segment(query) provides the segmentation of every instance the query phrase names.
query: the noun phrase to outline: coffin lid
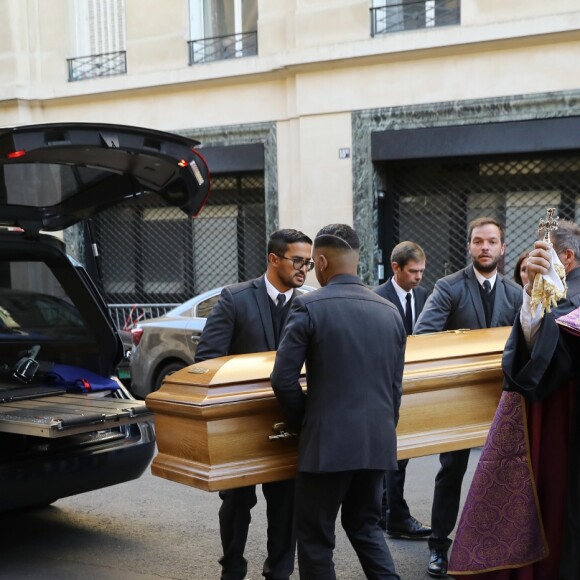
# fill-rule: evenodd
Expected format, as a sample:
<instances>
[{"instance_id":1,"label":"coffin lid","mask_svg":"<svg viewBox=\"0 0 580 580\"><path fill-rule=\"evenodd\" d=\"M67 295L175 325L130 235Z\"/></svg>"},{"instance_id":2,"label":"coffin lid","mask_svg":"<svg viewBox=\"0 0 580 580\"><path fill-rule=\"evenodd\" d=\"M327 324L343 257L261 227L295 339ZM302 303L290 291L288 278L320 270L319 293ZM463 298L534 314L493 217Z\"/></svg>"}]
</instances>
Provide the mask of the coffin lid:
<instances>
[{"instance_id":1,"label":"coffin lid","mask_svg":"<svg viewBox=\"0 0 580 580\"><path fill-rule=\"evenodd\" d=\"M169 395L172 402L189 405L204 406L225 402L240 401L273 396L269 380L275 360L275 351L251 354L228 356L198 363L176 372L167 377L161 390L148 396L147 402L164 401ZM477 330L457 330L423 335L409 336L406 349L404 378L405 388L417 381L433 381L435 389L439 377L471 373L498 367L511 326Z\"/></svg>"},{"instance_id":2,"label":"coffin lid","mask_svg":"<svg viewBox=\"0 0 580 580\"><path fill-rule=\"evenodd\" d=\"M170 205L178 207L189 215L197 215L204 203L209 191L209 173L204 160L195 149L199 142L177 135L143 128L97 123L59 123L0 129L0 224L19 227L30 233L61 230L121 201L147 193L157 193Z\"/></svg>"}]
</instances>

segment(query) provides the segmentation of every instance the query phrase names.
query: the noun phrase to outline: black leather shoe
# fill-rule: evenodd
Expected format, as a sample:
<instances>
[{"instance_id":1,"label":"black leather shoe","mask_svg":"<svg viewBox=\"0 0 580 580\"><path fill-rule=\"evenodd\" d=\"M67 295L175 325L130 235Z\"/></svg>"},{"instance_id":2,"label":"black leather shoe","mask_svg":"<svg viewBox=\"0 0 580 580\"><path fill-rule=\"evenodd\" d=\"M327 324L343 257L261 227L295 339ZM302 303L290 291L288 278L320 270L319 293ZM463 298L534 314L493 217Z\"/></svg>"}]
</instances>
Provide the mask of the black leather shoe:
<instances>
[{"instance_id":1,"label":"black leather shoe","mask_svg":"<svg viewBox=\"0 0 580 580\"><path fill-rule=\"evenodd\" d=\"M447 577L448 562L447 551L445 550L440 550L432 549L430 553L430 559L429 564L427 568L427 573L432 577L439 578L443 578Z\"/></svg>"},{"instance_id":2,"label":"black leather shoe","mask_svg":"<svg viewBox=\"0 0 580 580\"><path fill-rule=\"evenodd\" d=\"M394 524L389 523L387 529L387 533L389 537L400 539L424 539L431 535L431 528L423 524L413 517L411 515L407 520Z\"/></svg>"}]
</instances>

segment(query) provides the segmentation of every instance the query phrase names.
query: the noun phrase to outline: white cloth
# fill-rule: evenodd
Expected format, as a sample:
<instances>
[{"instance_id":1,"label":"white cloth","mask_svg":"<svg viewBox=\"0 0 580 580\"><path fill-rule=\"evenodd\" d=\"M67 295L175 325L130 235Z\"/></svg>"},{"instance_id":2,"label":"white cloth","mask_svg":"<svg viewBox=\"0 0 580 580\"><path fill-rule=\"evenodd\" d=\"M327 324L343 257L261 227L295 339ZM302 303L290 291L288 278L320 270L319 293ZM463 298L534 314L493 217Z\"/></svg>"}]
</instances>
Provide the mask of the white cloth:
<instances>
[{"instance_id":1,"label":"white cloth","mask_svg":"<svg viewBox=\"0 0 580 580\"><path fill-rule=\"evenodd\" d=\"M532 312L531 307L531 298L524 288L523 293L523 300L522 307L520 311L520 321L524 337L526 341L528 348L531 349L535 342L540 326L542 319L540 304L536 307L535 312Z\"/></svg>"},{"instance_id":2,"label":"white cloth","mask_svg":"<svg viewBox=\"0 0 580 580\"><path fill-rule=\"evenodd\" d=\"M530 350L534 346L544 312L544 308L542 304L538 304L532 311L532 297L523 289L523 300L522 307L520 311L520 321L525 340ZM553 248L551 248L552 260L551 268L544 278L556 288L561 291L565 289L565 284L554 268L554 263L563 270L563 266Z\"/></svg>"}]
</instances>

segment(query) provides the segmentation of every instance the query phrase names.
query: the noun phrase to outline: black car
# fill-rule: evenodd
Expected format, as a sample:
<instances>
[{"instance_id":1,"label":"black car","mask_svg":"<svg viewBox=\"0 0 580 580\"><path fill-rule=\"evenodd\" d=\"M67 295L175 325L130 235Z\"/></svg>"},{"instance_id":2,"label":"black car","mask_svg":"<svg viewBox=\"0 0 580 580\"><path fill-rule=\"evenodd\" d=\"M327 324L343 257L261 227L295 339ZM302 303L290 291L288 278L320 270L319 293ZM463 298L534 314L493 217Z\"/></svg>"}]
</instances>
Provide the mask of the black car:
<instances>
[{"instance_id":1,"label":"black car","mask_svg":"<svg viewBox=\"0 0 580 580\"><path fill-rule=\"evenodd\" d=\"M148 466L154 452L155 441L152 416L142 401L135 400L113 373L124 353L122 342L99 292L82 265L66 254L64 244L56 236L44 232L58 231L96 214L99 210L130 198L154 193L193 216L201 209L209 190L209 174L204 161L195 150L197 142L171 134L133 127L93 124L59 124L0 129L0 510L46 505L60 498L138 478Z\"/></svg>"}]
</instances>

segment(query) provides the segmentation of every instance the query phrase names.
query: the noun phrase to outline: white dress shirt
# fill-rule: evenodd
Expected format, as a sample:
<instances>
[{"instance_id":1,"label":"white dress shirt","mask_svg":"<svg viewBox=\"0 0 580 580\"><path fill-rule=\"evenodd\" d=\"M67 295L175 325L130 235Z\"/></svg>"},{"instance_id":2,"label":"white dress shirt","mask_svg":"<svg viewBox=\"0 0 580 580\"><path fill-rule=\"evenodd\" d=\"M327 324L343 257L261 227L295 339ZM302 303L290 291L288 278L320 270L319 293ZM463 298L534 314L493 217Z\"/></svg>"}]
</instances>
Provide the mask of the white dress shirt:
<instances>
[{"instance_id":1,"label":"white dress shirt","mask_svg":"<svg viewBox=\"0 0 580 580\"><path fill-rule=\"evenodd\" d=\"M406 297L408 293L411 293L412 319L414 325L416 320L415 297L413 290L407 291L400 287L396 282L394 276L391 280L400 302L402 306L403 312L406 312Z\"/></svg>"},{"instance_id":2,"label":"white dress shirt","mask_svg":"<svg viewBox=\"0 0 580 580\"><path fill-rule=\"evenodd\" d=\"M494 287L496 282L497 276L497 271L491 278L487 278L481 274L478 270L474 268L474 272L476 277L479 284L483 287L483 282L487 279L490 283L490 290L493 290Z\"/></svg>"},{"instance_id":3,"label":"white dress shirt","mask_svg":"<svg viewBox=\"0 0 580 580\"><path fill-rule=\"evenodd\" d=\"M268 279L267 275L265 275L265 280L267 292L270 298L271 298L275 305L277 305L277 299L279 294L284 294L286 298L284 305L288 302L292 297L294 291L292 288L285 292L281 292L275 288L272 284Z\"/></svg>"}]
</instances>

